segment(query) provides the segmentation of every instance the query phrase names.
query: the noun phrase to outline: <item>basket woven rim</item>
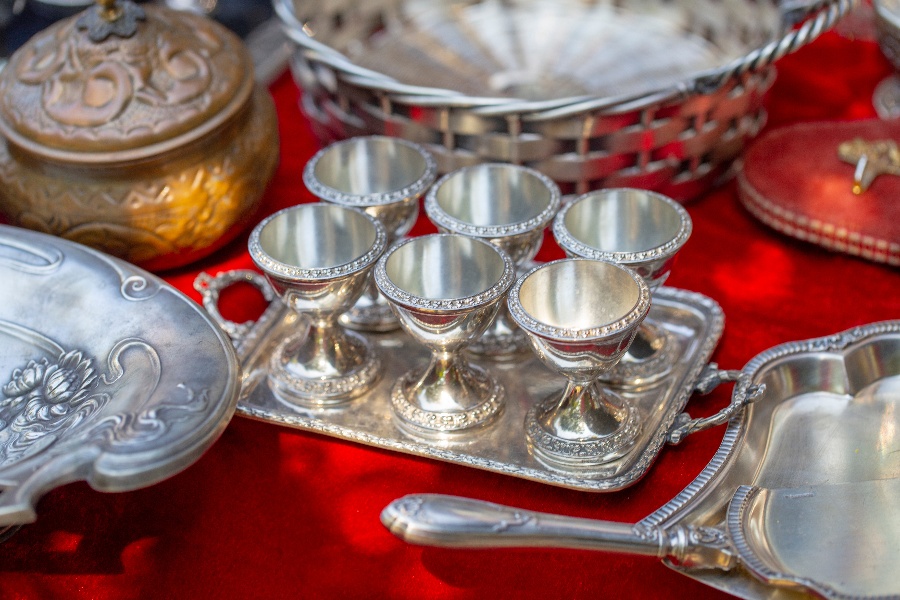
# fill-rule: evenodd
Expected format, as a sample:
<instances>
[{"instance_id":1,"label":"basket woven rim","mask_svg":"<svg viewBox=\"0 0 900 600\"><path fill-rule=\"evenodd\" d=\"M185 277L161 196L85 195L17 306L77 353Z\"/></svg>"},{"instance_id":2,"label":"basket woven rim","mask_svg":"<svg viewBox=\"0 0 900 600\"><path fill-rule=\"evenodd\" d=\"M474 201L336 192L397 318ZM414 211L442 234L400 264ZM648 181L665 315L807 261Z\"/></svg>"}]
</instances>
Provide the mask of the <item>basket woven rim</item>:
<instances>
[{"instance_id":1,"label":"basket woven rim","mask_svg":"<svg viewBox=\"0 0 900 600\"><path fill-rule=\"evenodd\" d=\"M893 33L900 36L900 3L896 0L873 0L872 6L877 16L881 17L894 29Z\"/></svg>"},{"instance_id":2,"label":"basket woven rim","mask_svg":"<svg viewBox=\"0 0 900 600\"><path fill-rule=\"evenodd\" d=\"M532 101L522 99L470 96L448 89L406 84L384 74L358 65L344 54L305 33L303 24L297 19L291 0L273 0L274 9L288 37L304 50L306 58L329 66L341 72L342 80L357 86L389 94L392 102L420 106L462 108L483 116L527 115L541 120L562 118L634 104L636 108L715 91L743 74L764 69L780 58L813 41L857 5L860 0L822 0L803 6L794 6L792 13L783 13L783 19L787 24L802 23L794 27L786 26L783 36L718 67L698 71L688 78L670 86L653 90L616 96L583 95L550 100Z\"/></svg>"}]
</instances>

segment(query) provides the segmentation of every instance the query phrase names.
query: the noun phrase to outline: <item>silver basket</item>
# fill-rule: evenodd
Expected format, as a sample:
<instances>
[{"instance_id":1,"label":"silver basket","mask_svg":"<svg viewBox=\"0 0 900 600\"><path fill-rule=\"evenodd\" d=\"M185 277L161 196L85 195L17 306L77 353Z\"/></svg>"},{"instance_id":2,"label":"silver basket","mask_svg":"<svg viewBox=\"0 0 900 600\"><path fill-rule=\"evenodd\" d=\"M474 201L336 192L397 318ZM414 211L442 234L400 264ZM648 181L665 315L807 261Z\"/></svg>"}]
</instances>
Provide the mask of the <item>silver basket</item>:
<instances>
[{"instance_id":1,"label":"silver basket","mask_svg":"<svg viewBox=\"0 0 900 600\"><path fill-rule=\"evenodd\" d=\"M565 193L579 193L601 187L636 187L656 190L679 199L692 198L719 180L743 146L764 124L763 96L774 80L772 62L817 38L855 5L857 0L781 3L768 0L369 0L274 0L275 9L296 46L291 72L303 92L301 106L324 143L356 135L379 134L402 137L425 145L433 152L442 173L485 161L511 162L535 168L557 181Z\"/></svg>"}]
</instances>

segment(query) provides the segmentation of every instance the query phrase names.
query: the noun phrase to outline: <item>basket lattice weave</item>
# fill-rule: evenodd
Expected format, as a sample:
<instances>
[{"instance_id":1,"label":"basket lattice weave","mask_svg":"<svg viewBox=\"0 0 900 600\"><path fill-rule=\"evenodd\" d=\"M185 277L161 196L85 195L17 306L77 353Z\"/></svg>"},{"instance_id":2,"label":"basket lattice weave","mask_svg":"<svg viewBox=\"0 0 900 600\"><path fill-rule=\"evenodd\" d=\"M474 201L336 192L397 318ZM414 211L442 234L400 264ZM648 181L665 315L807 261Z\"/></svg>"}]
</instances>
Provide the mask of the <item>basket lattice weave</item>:
<instances>
[{"instance_id":1,"label":"basket lattice weave","mask_svg":"<svg viewBox=\"0 0 900 600\"><path fill-rule=\"evenodd\" d=\"M322 141L328 142L356 135L379 134L402 137L425 145L434 155L442 173L485 161L513 162L534 168L553 178L567 194L605 187L635 187L656 190L679 200L691 199L721 179L748 140L759 131L766 119L762 98L775 79L772 62L815 39L855 5L857 0L836 0L775 7L780 18L778 35L770 35L739 56L656 88L630 90L622 94L581 94L559 98L530 100L413 84L350 60L348 51L368 42L404 18L403 11L427 3L422 0L331 0L275 0L276 10L296 48L291 69L303 93L301 105ZM696 25L706 39L740 37L755 41L761 34L749 23L736 23L732 20L716 27L701 23ZM721 16L725 7L752 21L751 9L766 0L703 0ZM622 1L580 0L579 6L609 4L616 10ZM704 7L691 17L696 23L698 15L715 12ZM499 4L514 6L526 0L508 0ZM672 5L674 0L659 0L659 5ZM480 2L453 0L467 6ZM636 0L644 8L655 3Z\"/></svg>"}]
</instances>

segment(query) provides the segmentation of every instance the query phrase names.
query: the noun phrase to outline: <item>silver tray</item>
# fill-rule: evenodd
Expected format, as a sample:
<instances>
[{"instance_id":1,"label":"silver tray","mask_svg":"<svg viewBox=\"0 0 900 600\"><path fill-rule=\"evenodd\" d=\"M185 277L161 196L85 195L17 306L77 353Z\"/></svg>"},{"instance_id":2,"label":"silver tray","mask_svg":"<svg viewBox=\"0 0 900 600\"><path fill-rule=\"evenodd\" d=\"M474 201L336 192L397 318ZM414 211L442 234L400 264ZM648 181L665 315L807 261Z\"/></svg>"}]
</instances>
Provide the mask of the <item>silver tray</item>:
<instances>
[{"instance_id":1,"label":"silver tray","mask_svg":"<svg viewBox=\"0 0 900 600\"><path fill-rule=\"evenodd\" d=\"M897 510L900 499L900 320L862 326L831 336L779 345L756 356L744 369L749 384L760 391L756 401L731 420L718 451L696 479L672 500L634 525L550 515L460 498L434 495L407 496L390 504L381 518L395 534L415 543L459 547L538 546L587 548L659 556L669 566L708 585L744 598L788 599L814 595L837 598L900 598L900 521Z\"/></svg>"},{"instance_id":2,"label":"silver tray","mask_svg":"<svg viewBox=\"0 0 900 600\"><path fill-rule=\"evenodd\" d=\"M239 396L240 368L230 341L197 304L160 279L127 263L75 243L26 230L0 225L0 376L0 525L9 534L14 526L34 521L36 500L50 488L81 479L100 491L117 492L146 486L177 473L195 461L221 434L233 413Z\"/></svg>"},{"instance_id":3,"label":"silver tray","mask_svg":"<svg viewBox=\"0 0 900 600\"><path fill-rule=\"evenodd\" d=\"M724 327L724 316L718 304L704 295L664 286L655 294L649 317L671 337L670 372L649 385L633 388L617 388L617 392L634 400L643 420L643 429L633 448L626 455L589 474L552 470L538 462L528 451L523 427L526 412L535 402L564 387L564 380L530 355L517 362L503 363L474 358L472 362L491 371L506 389L507 407L492 428L470 434L456 442L434 442L408 437L395 426L391 418L390 395L392 383L411 368L428 362L428 352L402 332L368 335L380 352L384 374L374 388L343 409L308 409L284 402L267 386L267 363L277 343L296 330L298 318L275 301L257 322L238 325L223 320L216 309L218 290L234 282L248 281L267 291L265 280L251 272L228 272L213 279L203 274L196 285L213 317L232 335L244 373L238 413L248 417L383 448L441 460L574 489L597 492L618 490L633 484L643 476L668 438L675 441L694 428L682 411L699 380L718 380L726 375L707 365ZM730 412L716 421L724 422Z\"/></svg>"}]
</instances>

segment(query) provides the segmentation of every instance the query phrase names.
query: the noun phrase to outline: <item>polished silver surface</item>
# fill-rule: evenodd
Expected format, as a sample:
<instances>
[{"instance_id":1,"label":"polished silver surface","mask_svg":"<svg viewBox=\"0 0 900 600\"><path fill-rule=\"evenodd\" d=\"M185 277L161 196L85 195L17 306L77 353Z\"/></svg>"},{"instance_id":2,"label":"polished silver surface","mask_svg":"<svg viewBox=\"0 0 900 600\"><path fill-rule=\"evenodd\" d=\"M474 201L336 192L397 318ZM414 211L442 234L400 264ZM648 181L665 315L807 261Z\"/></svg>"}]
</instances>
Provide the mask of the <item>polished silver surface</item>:
<instances>
[{"instance_id":1,"label":"polished silver surface","mask_svg":"<svg viewBox=\"0 0 900 600\"><path fill-rule=\"evenodd\" d=\"M872 4L874 11L879 44L882 51L895 67L900 71L900 0L873 0Z\"/></svg>"},{"instance_id":2,"label":"polished silver surface","mask_svg":"<svg viewBox=\"0 0 900 600\"><path fill-rule=\"evenodd\" d=\"M772 63L818 37L856 4L856 0L793 2L745 0L520 0L512 3L487 0L368 0L364 11L354 3L336 0L274 0L275 9L296 47L291 69L303 93L301 104L317 135L326 141L379 132L421 142L434 154L443 173L481 162L509 162L535 167L562 185L565 193L580 193L603 187L637 187L659 189L679 199L694 197L726 175L731 162L765 122L763 96L774 80Z\"/></svg>"},{"instance_id":3,"label":"polished silver surface","mask_svg":"<svg viewBox=\"0 0 900 600\"><path fill-rule=\"evenodd\" d=\"M651 191L625 188L616 188L591 192L578 197L562 208L554 222L553 231L555 239L568 255L614 262L630 267L643 277L652 291L663 284L668 277L676 254L689 239L692 229L692 222L688 213L680 204L663 195Z\"/></svg>"},{"instance_id":4,"label":"polished silver surface","mask_svg":"<svg viewBox=\"0 0 900 600\"><path fill-rule=\"evenodd\" d=\"M381 136L363 136L336 143L324 148L313 156L304 169L303 178L305 184L311 192L325 202L360 208L380 221L386 228L389 246L407 233L415 222L419 212L419 199L433 183L437 174L435 162L429 153L420 145L399 139ZM363 331L391 331L399 326L388 305L375 286L371 280L357 303L340 317L344 326Z\"/></svg>"},{"instance_id":5,"label":"polished silver surface","mask_svg":"<svg viewBox=\"0 0 900 600\"><path fill-rule=\"evenodd\" d=\"M203 309L171 286L135 266L72 242L0 224L0 397L0 527L32 522L36 519L35 504L46 491L70 482L84 480L97 490L112 492L131 490L153 484L188 467L219 437L233 413L240 390L240 368L232 344Z\"/></svg>"},{"instance_id":6,"label":"polished silver surface","mask_svg":"<svg viewBox=\"0 0 900 600\"><path fill-rule=\"evenodd\" d=\"M879 44L883 53L894 66L896 70L900 72L900 0L873 0L872 4L875 16L875 21ZM900 78L896 73L884 79L877 87L873 95L873 104L879 117L883 119L891 119L900 117Z\"/></svg>"},{"instance_id":7,"label":"polished silver surface","mask_svg":"<svg viewBox=\"0 0 900 600\"><path fill-rule=\"evenodd\" d=\"M292 50L291 44L283 29L277 17L272 17L259 25L250 32L244 40L252 58L254 66L254 77L257 83L267 88L272 84L287 70Z\"/></svg>"},{"instance_id":8,"label":"polished silver surface","mask_svg":"<svg viewBox=\"0 0 900 600\"><path fill-rule=\"evenodd\" d=\"M671 428L686 419L679 417L697 384L712 379L708 376L717 372L706 365L723 331L724 318L720 307L709 298L696 293L665 287L659 289L649 312L673 338L675 367L653 385L617 390L636 406L643 425L637 441L627 454L594 473L567 473L546 468L529 453L523 427L526 414L534 403L565 387L565 379L544 366L532 353L518 361L501 363L472 355L470 362L490 371L506 392L506 405L491 428L458 436L459 443L409 438L391 419L391 388L411 367L425 368L429 357L420 344L401 331L367 335L382 357L382 375L375 385L356 401L337 409L321 410L282 403L267 385L270 359L281 340L294 332L299 318L280 303L272 303L260 319L234 342L245 374L238 412L242 415L285 426L325 434L350 441L579 490L599 492L617 490L633 484L644 475L667 440ZM213 303L219 286L203 286L203 293ZM702 393L712 387L704 383ZM217 277L234 277L228 272Z\"/></svg>"},{"instance_id":9,"label":"polished silver surface","mask_svg":"<svg viewBox=\"0 0 900 600\"><path fill-rule=\"evenodd\" d=\"M677 253L689 238L692 230L692 222L688 213L680 204L665 196L651 191L625 188L615 188L591 192L578 197L566 205L559 213L553 223L553 233L557 242L567 255L615 262L632 268L646 281L652 293L668 278ZM661 376L671 364L670 348L664 331L654 326L651 319L639 329L635 342L618 367L603 375L602 380L626 384L639 385Z\"/></svg>"},{"instance_id":10,"label":"polished silver surface","mask_svg":"<svg viewBox=\"0 0 900 600\"><path fill-rule=\"evenodd\" d=\"M282 210L264 220L251 232L248 245L251 258L263 272L277 295L292 310L306 318L298 322L296 332L282 340L270 360L270 384L284 400L311 406L330 406L342 404L365 392L380 375L380 362L372 346L364 337L344 329L337 321L339 315L348 310L364 291L371 270L386 248L387 235L383 226L374 218L359 209L320 203L299 205Z\"/></svg>"},{"instance_id":11,"label":"polished silver surface","mask_svg":"<svg viewBox=\"0 0 900 600\"><path fill-rule=\"evenodd\" d=\"M611 369L622 357L632 342L639 326L650 310L650 292L644 280L630 270L610 262L586 259L564 259L536 267L518 281L509 294L508 303L511 316L525 332L538 358L551 369L565 376L568 382L562 393L551 394L529 410L525 421L526 437L536 458L550 468L590 472L624 455L637 439L642 426L636 407L625 398L598 385L598 375Z\"/></svg>"},{"instance_id":12,"label":"polished silver surface","mask_svg":"<svg viewBox=\"0 0 900 600\"><path fill-rule=\"evenodd\" d=\"M894 74L884 79L877 85L873 94L873 103L877 114L882 120L893 119L900 117L900 76Z\"/></svg>"},{"instance_id":13,"label":"polished silver surface","mask_svg":"<svg viewBox=\"0 0 900 600\"><path fill-rule=\"evenodd\" d=\"M409 239L391 248L377 264L374 277L379 290L389 301L404 331L431 351L431 361L425 369L416 368L409 371L398 380L391 393L391 406L399 427L414 436L441 437L484 427L492 423L503 409L506 392L489 371L470 364L461 352L473 341L479 338L492 321L515 278L514 264L507 254L488 242L454 234L436 234Z\"/></svg>"},{"instance_id":14,"label":"polished silver surface","mask_svg":"<svg viewBox=\"0 0 900 600\"><path fill-rule=\"evenodd\" d=\"M560 207L560 192L558 186L547 177L532 169L515 165L491 163L469 167L445 175L429 191L425 200L425 211L431 221L443 232L460 234L489 241L507 252L519 269L534 257L540 247L545 229L553 219ZM470 346L470 351L502 360L511 359L530 350L524 333L514 324L504 302L493 322L483 335Z\"/></svg>"},{"instance_id":15,"label":"polished silver surface","mask_svg":"<svg viewBox=\"0 0 900 600\"><path fill-rule=\"evenodd\" d=\"M758 355L743 369L750 386L736 386L734 395L756 393L759 398L731 421L718 451L698 477L674 499L635 525L540 514L466 499L441 496L408 496L386 507L381 519L394 533L416 543L451 546L561 546L657 555L678 571L743 598L792 598L811 593L829 598L883 598L900 596L900 528L895 511L900 499L900 410L900 321L890 321L857 328L828 337L780 345Z\"/></svg>"}]
</instances>

